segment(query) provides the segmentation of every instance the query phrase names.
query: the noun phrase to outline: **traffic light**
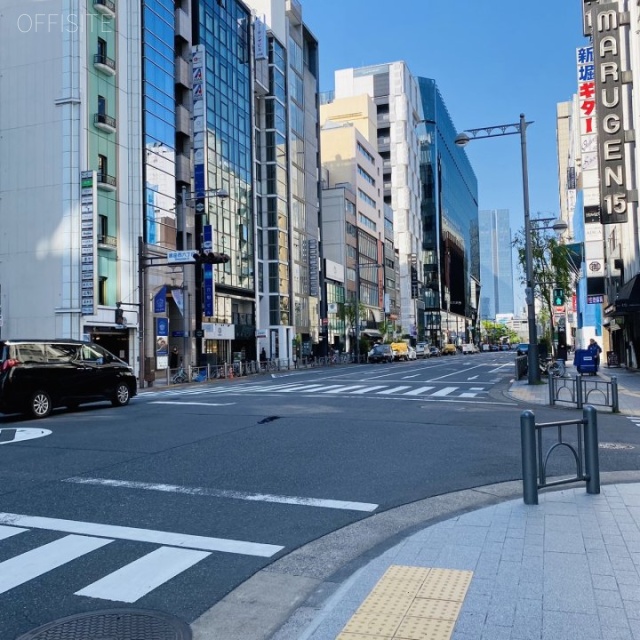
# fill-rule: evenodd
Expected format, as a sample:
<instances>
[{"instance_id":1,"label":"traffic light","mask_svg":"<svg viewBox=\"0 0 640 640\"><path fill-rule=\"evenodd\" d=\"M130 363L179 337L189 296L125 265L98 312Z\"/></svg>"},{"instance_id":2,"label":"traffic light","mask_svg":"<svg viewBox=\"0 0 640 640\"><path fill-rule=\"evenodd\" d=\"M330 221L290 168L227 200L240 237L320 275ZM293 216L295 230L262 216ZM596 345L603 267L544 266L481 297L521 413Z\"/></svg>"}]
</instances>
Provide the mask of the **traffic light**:
<instances>
[{"instance_id":1,"label":"traffic light","mask_svg":"<svg viewBox=\"0 0 640 640\"><path fill-rule=\"evenodd\" d=\"M564 289L560 288L553 288L553 302L554 306L564 306L565 300Z\"/></svg>"},{"instance_id":2,"label":"traffic light","mask_svg":"<svg viewBox=\"0 0 640 640\"><path fill-rule=\"evenodd\" d=\"M119 325L123 325L124 323L124 310L121 308L119 302L115 311L115 324Z\"/></svg>"},{"instance_id":3,"label":"traffic light","mask_svg":"<svg viewBox=\"0 0 640 640\"><path fill-rule=\"evenodd\" d=\"M197 265L198 264L218 264L225 263L229 262L230 258L227 254L212 252L207 253L201 252L197 252L192 255Z\"/></svg>"}]
</instances>

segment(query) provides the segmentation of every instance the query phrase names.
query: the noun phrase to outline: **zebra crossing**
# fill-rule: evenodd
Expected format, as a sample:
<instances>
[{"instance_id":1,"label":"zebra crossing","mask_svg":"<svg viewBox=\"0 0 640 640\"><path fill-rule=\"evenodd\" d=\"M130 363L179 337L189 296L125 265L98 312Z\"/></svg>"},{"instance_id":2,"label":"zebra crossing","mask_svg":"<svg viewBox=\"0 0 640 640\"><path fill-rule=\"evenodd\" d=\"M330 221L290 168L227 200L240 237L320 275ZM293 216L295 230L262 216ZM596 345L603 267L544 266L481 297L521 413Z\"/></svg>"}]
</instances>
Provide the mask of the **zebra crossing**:
<instances>
[{"instance_id":1,"label":"zebra crossing","mask_svg":"<svg viewBox=\"0 0 640 640\"><path fill-rule=\"evenodd\" d=\"M411 398L458 399L477 399L487 395L488 388L481 386L443 386L427 385L416 387L408 385L386 384L368 384L364 383L352 384L341 384L289 382L283 384L261 383L252 383L231 387L209 387L175 388L145 394L155 398L183 396L218 395L216 396L263 394L298 394L352 396L362 396L366 395L387 397L392 396Z\"/></svg>"},{"instance_id":2,"label":"zebra crossing","mask_svg":"<svg viewBox=\"0 0 640 640\"><path fill-rule=\"evenodd\" d=\"M28 537L32 530L44 530L67 534L55 540L28 550L0 562L0 595L65 566L102 549L134 542L149 543L150 551L75 591L74 596L119 602L134 603L216 552L238 554L268 559L285 548L277 545L133 528L129 527L7 513L0 513L0 541L19 536Z\"/></svg>"},{"instance_id":3,"label":"zebra crossing","mask_svg":"<svg viewBox=\"0 0 640 640\"><path fill-rule=\"evenodd\" d=\"M628 416L628 418L635 426L640 427L640 416Z\"/></svg>"}]
</instances>

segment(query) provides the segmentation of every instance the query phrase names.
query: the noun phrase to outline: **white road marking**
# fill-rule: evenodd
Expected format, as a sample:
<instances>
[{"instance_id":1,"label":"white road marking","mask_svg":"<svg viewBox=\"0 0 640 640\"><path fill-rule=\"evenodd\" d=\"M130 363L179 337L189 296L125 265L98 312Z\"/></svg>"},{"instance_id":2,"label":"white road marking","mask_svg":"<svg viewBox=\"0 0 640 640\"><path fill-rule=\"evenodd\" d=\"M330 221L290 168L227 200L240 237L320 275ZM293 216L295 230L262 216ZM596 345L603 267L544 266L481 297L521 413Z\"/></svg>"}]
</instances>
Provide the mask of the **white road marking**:
<instances>
[{"instance_id":1,"label":"white road marking","mask_svg":"<svg viewBox=\"0 0 640 640\"><path fill-rule=\"evenodd\" d=\"M109 539L88 537L79 535L70 535L19 555L0 563L0 594L48 572L114 541Z\"/></svg>"},{"instance_id":2,"label":"white road marking","mask_svg":"<svg viewBox=\"0 0 640 640\"><path fill-rule=\"evenodd\" d=\"M469 390L472 391L483 391L484 389L484 387L470 387Z\"/></svg>"},{"instance_id":3,"label":"white road marking","mask_svg":"<svg viewBox=\"0 0 640 640\"><path fill-rule=\"evenodd\" d=\"M472 393L464 392L466 393L461 393L459 397L462 398L471 398L476 397L477 394L476 393Z\"/></svg>"},{"instance_id":4,"label":"white road marking","mask_svg":"<svg viewBox=\"0 0 640 640\"><path fill-rule=\"evenodd\" d=\"M433 397L442 397L448 395L457 389L459 387L446 387L430 395Z\"/></svg>"},{"instance_id":5,"label":"white road marking","mask_svg":"<svg viewBox=\"0 0 640 640\"><path fill-rule=\"evenodd\" d=\"M429 380L426 381L428 382L432 382L445 378L452 376L461 374L463 372L459 371L454 371L454 372L435 378L433 378ZM471 370L471 369L478 368L482 367L487 365L475 365L477 366L470 367L467 371L467 372Z\"/></svg>"},{"instance_id":6,"label":"white road marking","mask_svg":"<svg viewBox=\"0 0 640 640\"><path fill-rule=\"evenodd\" d=\"M113 525L7 513L0 513L0 523L75 534L152 543L156 544L197 549L208 551L216 551L263 557L270 557L282 550L282 546L249 542L230 539L217 538ZM2 574L2 564L0 564L0 581Z\"/></svg>"},{"instance_id":7,"label":"white road marking","mask_svg":"<svg viewBox=\"0 0 640 640\"><path fill-rule=\"evenodd\" d=\"M200 551L170 547L161 547L80 590L74 593L78 595L107 600L131 603L135 602L150 592L210 555L210 552Z\"/></svg>"},{"instance_id":8,"label":"white road marking","mask_svg":"<svg viewBox=\"0 0 640 640\"><path fill-rule=\"evenodd\" d=\"M278 393L285 393L302 392L304 393L312 391L316 391L321 389L326 386L323 384L315 384L311 385L306 385L301 387L285 389L278 390Z\"/></svg>"},{"instance_id":9,"label":"white road marking","mask_svg":"<svg viewBox=\"0 0 640 640\"><path fill-rule=\"evenodd\" d=\"M174 401L151 401L150 404L175 405L185 406L186 405L215 407L220 406L228 406L237 404L233 402L229 403L215 403L209 402L187 401L181 401L178 400Z\"/></svg>"},{"instance_id":10,"label":"white road marking","mask_svg":"<svg viewBox=\"0 0 640 640\"><path fill-rule=\"evenodd\" d=\"M47 436L51 434L51 430L36 428L5 428L0 430L0 445L35 439Z\"/></svg>"},{"instance_id":11,"label":"white road marking","mask_svg":"<svg viewBox=\"0 0 640 640\"><path fill-rule=\"evenodd\" d=\"M365 394L373 391L377 389L383 389L387 386L385 385L376 385L378 386L367 387L363 389L351 392L350 395L352 395Z\"/></svg>"},{"instance_id":12,"label":"white road marking","mask_svg":"<svg viewBox=\"0 0 640 640\"><path fill-rule=\"evenodd\" d=\"M409 391L403 394L403 395L408 396L415 396L419 395L425 391L430 390L434 388L433 386L426 386L424 387L420 387L411 391ZM438 395L436 394L431 394L434 395Z\"/></svg>"},{"instance_id":13,"label":"white road marking","mask_svg":"<svg viewBox=\"0 0 640 640\"><path fill-rule=\"evenodd\" d=\"M386 395L400 392L400 391L411 388L408 386L398 386L386 390L377 392L378 395Z\"/></svg>"},{"instance_id":14,"label":"white road marking","mask_svg":"<svg viewBox=\"0 0 640 640\"><path fill-rule=\"evenodd\" d=\"M470 377L469 376L468 380L474 380L478 378L478 375Z\"/></svg>"},{"instance_id":15,"label":"white road marking","mask_svg":"<svg viewBox=\"0 0 640 640\"><path fill-rule=\"evenodd\" d=\"M15 527L11 527L0 525L0 540L5 539L23 532L28 531L28 529L21 528Z\"/></svg>"},{"instance_id":16,"label":"white road marking","mask_svg":"<svg viewBox=\"0 0 640 640\"><path fill-rule=\"evenodd\" d=\"M265 494L259 494L228 490L222 490L199 487L191 487L166 484L96 478L73 477L63 480L69 483L106 486L110 487L138 489L199 496L262 502L266 502L325 508L371 512L378 508L378 504L350 501L346 501ZM192 546L190 545L178 545L182 546Z\"/></svg>"},{"instance_id":17,"label":"white road marking","mask_svg":"<svg viewBox=\"0 0 640 640\"><path fill-rule=\"evenodd\" d=\"M423 374L417 373L419 374L415 374L407 376L402 376L403 379L408 379L417 377Z\"/></svg>"},{"instance_id":18,"label":"white road marking","mask_svg":"<svg viewBox=\"0 0 640 640\"><path fill-rule=\"evenodd\" d=\"M353 386L348 386L337 389L336 390L331 392L332 393L341 393L361 388L365 385L351 385Z\"/></svg>"}]
</instances>

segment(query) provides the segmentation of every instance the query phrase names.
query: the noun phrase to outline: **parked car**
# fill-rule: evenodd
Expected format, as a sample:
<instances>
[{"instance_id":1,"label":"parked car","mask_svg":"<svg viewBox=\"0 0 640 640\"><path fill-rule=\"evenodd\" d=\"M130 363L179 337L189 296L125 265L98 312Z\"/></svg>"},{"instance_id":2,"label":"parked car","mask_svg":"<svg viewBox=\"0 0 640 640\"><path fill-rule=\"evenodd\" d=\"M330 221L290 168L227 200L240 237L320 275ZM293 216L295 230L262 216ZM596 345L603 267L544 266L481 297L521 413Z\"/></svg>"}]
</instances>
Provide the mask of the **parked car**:
<instances>
[{"instance_id":1,"label":"parked car","mask_svg":"<svg viewBox=\"0 0 640 640\"><path fill-rule=\"evenodd\" d=\"M416 349L410 346L408 348L408 360L416 360L417 358L417 354Z\"/></svg>"},{"instance_id":2,"label":"parked car","mask_svg":"<svg viewBox=\"0 0 640 640\"><path fill-rule=\"evenodd\" d=\"M88 342L69 340L0 340L0 413L25 413L35 418L46 418L54 408L62 406L74 409L81 404L108 400L115 406L125 406L137 392L137 380L129 365L97 344Z\"/></svg>"},{"instance_id":3,"label":"parked car","mask_svg":"<svg viewBox=\"0 0 640 640\"><path fill-rule=\"evenodd\" d=\"M497 352L500 350L499 346L495 344L491 344L489 350L492 352Z\"/></svg>"},{"instance_id":4,"label":"parked car","mask_svg":"<svg viewBox=\"0 0 640 640\"><path fill-rule=\"evenodd\" d=\"M477 348L474 344L470 343L466 344L461 345L461 353L464 354L474 354L479 352Z\"/></svg>"},{"instance_id":5,"label":"parked car","mask_svg":"<svg viewBox=\"0 0 640 640\"><path fill-rule=\"evenodd\" d=\"M500 350L503 351L507 351L511 350L511 345L507 343L503 343L502 345L501 343Z\"/></svg>"},{"instance_id":6,"label":"parked car","mask_svg":"<svg viewBox=\"0 0 640 640\"><path fill-rule=\"evenodd\" d=\"M405 360L405 361L409 359L408 349L408 345L403 342L397 342L395 343L391 343L390 347L393 351L395 360Z\"/></svg>"},{"instance_id":7,"label":"parked car","mask_svg":"<svg viewBox=\"0 0 640 640\"><path fill-rule=\"evenodd\" d=\"M457 349L455 344L451 343L448 343L443 346L442 351L442 355L456 355L457 353Z\"/></svg>"},{"instance_id":8,"label":"parked car","mask_svg":"<svg viewBox=\"0 0 640 640\"><path fill-rule=\"evenodd\" d=\"M371 350L368 355L368 362L372 363L383 362L394 362L394 354L389 344L379 344L374 346Z\"/></svg>"},{"instance_id":9,"label":"parked car","mask_svg":"<svg viewBox=\"0 0 640 640\"><path fill-rule=\"evenodd\" d=\"M529 345L528 343L521 343L517 345L516 350L516 357L519 356L528 355Z\"/></svg>"},{"instance_id":10,"label":"parked car","mask_svg":"<svg viewBox=\"0 0 640 640\"><path fill-rule=\"evenodd\" d=\"M423 358L430 357L430 352L429 348L427 344L423 342L417 342L415 349L417 358Z\"/></svg>"},{"instance_id":11,"label":"parked car","mask_svg":"<svg viewBox=\"0 0 640 640\"><path fill-rule=\"evenodd\" d=\"M442 355L440 350L438 347L434 346L429 346L429 351L430 357L439 357Z\"/></svg>"}]
</instances>

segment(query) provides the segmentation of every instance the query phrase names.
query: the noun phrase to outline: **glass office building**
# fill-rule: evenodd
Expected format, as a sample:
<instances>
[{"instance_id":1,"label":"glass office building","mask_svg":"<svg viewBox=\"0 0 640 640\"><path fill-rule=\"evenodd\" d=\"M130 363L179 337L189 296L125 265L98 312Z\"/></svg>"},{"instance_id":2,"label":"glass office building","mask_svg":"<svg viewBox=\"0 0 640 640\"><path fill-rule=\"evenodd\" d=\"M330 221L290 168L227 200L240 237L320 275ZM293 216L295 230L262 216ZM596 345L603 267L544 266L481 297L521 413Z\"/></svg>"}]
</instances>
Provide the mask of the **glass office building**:
<instances>
[{"instance_id":1,"label":"glass office building","mask_svg":"<svg viewBox=\"0 0 640 640\"><path fill-rule=\"evenodd\" d=\"M473 341L476 324L480 281L478 249L478 213L477 180L464 150L456 146L454 142L457 132L435 81L427 78L418 78L423 121L417 127L420 158L422 240L422 253L425 309L425 339L432 344L438 345L448 342Z\"/></svg>"},{"instance_id":2,"label":"glass office building","mask_svg":"<svg viewBox=\"0 0 640 640\"><path fill-rule=\"evenodd\" d=\"M254 231L252 173L252 74L250 37L251 31L251 15L245 4L235 1L201 0L194 8L194 24L198 24L193 44L202 44L205 49L206 71L204 81L206 96L206 166L208 190L225 190L230 195L225 199L211 197L206 199L205 215L196 218L196 237L201 224L211 224L213 235L213 250L230 256L229 262L214 267L215 289L214 315L203 317L204 323L216 325L233 325L233 339L207 339L206 331L203 347L207 362L216 363L229 360L232 354L241 354L242 358L255 359L255 326Z\"/></svg>"},{"instance_id":3,"label":"glass office building","mask_svg":"<svg viewBox=\"0 0 640 640\"><path fill-rule=\"evenodd\" d=\"M482 290L481 295L480 311L482 319L488 319L495 320L497 314L514 314L512 247L509 210L484 210L479 212L480 256Z\"/></svg>"}]
</instances>

